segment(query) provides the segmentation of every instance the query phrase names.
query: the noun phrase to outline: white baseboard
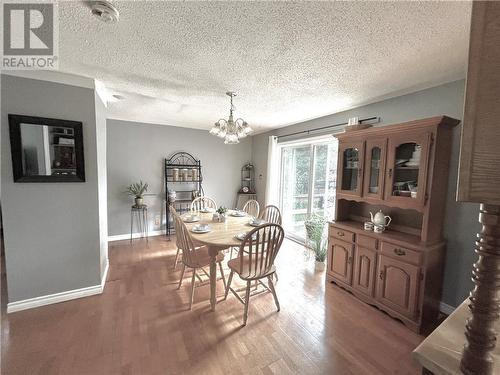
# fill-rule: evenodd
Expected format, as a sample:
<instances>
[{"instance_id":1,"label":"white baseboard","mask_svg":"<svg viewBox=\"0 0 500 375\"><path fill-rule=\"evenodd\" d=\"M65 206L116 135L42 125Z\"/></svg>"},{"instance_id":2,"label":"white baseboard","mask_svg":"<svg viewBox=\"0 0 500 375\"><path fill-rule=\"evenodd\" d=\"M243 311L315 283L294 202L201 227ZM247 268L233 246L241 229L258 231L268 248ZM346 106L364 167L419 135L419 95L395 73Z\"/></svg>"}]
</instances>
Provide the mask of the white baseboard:
<instances>
[{"instance_id":1,"label":"white baseboard","mask_svg":"<svg viewBox=\"0 0 500 375\"><path fill-rule=\"evenodd\" d=\"M439 309L441 312L447 315L449 315L457 308L440 301Z\"/></svg>"},{"instance_id":2,"label":"white baseboard","mask_svg":"<svg viewBox=\"0 0 500 375\"><path fill-rule=\"evenodd\" d=\"M118 235L108 236L108 242L131 239L130 238L130 233L126 234L122 234ZM165 230L158 230L156 231L151 231L148 233L149 237L167 234ZM133 233L132 236L133 240L141 237L141 233Z\"/></svg>"},{"instance_id":3,"label":"white baseboard","mask_svg":"<svg viewBox=\"0 0 500 375\"><path fill-rule=\"evenodd\" d=\"M36 297L24 300L8 303L7 308L7 313L11 313L43 306L67 301L99 294L103 292L105 286L107 275L109 268L109 262L107 259L105 270L100 285L92 286L73 290L42 296Z\"/></svg>"},{"instance_id":4,"label":"white baseboard","mask_svg":"<svg viewBox=\"0 0 500 375\"><path fill-rule=\"evenodd\" d=\"M104 289L106 282L107 276L109 269L109 259L106 259L106 264L105 269L103 275L101 279L101 294L104 290Z\"/></svg>"}]
</instances>

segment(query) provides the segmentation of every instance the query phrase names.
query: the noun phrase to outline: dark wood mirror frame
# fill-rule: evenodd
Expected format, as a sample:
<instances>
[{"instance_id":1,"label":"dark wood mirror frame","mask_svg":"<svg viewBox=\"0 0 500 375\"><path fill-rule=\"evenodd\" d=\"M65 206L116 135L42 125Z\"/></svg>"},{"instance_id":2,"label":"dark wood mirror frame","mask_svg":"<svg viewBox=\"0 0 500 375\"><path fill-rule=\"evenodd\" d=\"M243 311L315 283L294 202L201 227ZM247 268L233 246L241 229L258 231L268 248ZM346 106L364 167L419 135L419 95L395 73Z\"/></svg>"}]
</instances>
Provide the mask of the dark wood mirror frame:
<instances>
[{"instance_id":1,"label":"dark wood mirror frame","mask_svg":"<svg viewBox=\"0 0 500 375\"><path fill-rule=\"evenodd\" d=\"M29 116L12 114L8 114L9 123L13 176L14 182L85 182L84 154L83 147L83 143L82 122ZM76 175L24 175L22 159L23 155L21 133L21 124L44 125L58 127L72 128L74 133L75 160L76 170Z\"/></svg>"}]
</instances>

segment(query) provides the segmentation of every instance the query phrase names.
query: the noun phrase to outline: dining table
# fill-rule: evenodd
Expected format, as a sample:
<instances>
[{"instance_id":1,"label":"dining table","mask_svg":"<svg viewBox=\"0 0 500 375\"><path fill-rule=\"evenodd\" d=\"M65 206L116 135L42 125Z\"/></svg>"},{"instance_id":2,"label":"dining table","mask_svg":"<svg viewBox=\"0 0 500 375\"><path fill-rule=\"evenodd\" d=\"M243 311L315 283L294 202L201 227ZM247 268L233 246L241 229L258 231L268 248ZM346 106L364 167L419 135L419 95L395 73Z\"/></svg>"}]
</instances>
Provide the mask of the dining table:
<instances>
[{"instance_id":1,"label":"dining table","mask_svg":"<svg viewBox=\"0 0 500 375\"><path fill-rule=\"evenodd\" d=\"M213 221L213 212L201 212L190 212L187 216L183 215L182 217L188 229L193 242L198 245L203 245L207 247L210 258L209 272L210 284L210 300L211 310L215 312L215 308L217 301L217 279L216 258L220 251L233 247L239 247L242 241L235 237L243 232L248 232L255 228L249 224L254 218L246 214L243 216L235 216L235 211L229 211L225 216L225 221L221 222ZM208 224L210 230L205 233L197 233L193 232L193 227L200 224ZM188 222L189 216L193 215L200 217L196 222Z\"/></svg>"}]
</instances>

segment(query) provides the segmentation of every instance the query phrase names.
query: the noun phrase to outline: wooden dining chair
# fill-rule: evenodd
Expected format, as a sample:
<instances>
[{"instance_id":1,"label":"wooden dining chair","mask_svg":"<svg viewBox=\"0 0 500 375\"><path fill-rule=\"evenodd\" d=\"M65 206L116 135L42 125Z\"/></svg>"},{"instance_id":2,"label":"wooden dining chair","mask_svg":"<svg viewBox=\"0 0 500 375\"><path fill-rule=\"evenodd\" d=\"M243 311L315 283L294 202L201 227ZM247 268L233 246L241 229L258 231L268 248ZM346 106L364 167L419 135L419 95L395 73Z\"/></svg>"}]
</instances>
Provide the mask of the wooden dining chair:
<instances>
[{"instance_id":1,"label":"wooden dining chair","mask_svg":"<svg viewBox=\"0 0 500 375\"><path fill-rule=\"evenodd\" d=\"M191 310L194 298L195 282L197 275L196 271L200 269L207 275L209 274L202 268L210 265L210 256L208 252L208 248L205 246L199 247L195 247L187 228L179 215L175 216L176 224L176 235L180 240L180 246L182 250L182 260L183 266L181 271L181 275L177 289L181 288L186 268L191 268L193 273L191 281L191 288L189 309ZM222 261L224 260L224 253L220 252L216 258L216 262L218 263L224 286L226 289L226 282L222 265Z\"/></svg>"},{"instance_id":2,"label":"wooden dining chair","mask_svg":"<svg viewBox=\"0 0 500 375\"><path fill-rule=\"evenodd\" d=\"M259 217L261 219L262 219L268 223L272 223L276 224L281 225L282 221L282 217L279 208L273 205L267 205L261 213Z\"/></svg>"},{"instance_id":3,"label":"wooden dining chair","mask_svg":"<svg viewBox=\"0 0 500 375\"><path fill-rule=\"evenodd\" d=\"M172 205L169 207L169 211L171 212L174 223L174 229L176 233L176 245L177 249L173 268L175 269L178 262L180 253L182 250L181 245L180 238L177 226L177 219L179 215L174 207Z\"/></svg>"},{"instance_id":4,"label":"wooden dining chair","mask_svg":"<svg viewBox=\"0 0 500 375\"><path fill-rule=\"evenodd\" d=\"M198 197L193 200L191 204L191 211L198 211L204 208L210 208L217 209L217 204L214 199L210 198L211 197L201 196L203 197Z\"/></svg>"},{"instance_id":5,"label":"wooden dining chair","mask_svg":"<svg viewBox=\"0 0 500 375\"><path fill-rule=\"evenodd\" d=\"M259 204L256 200L250 199L252 200L248 200L243 207L243 211L252 216L256 218L258 218L260 210Z\"/></svg>"},{"instance_id":6,"label":"wooden dining chair","mask_svg":"<svg viewBox=\"0 0 500 375\"><path fill-rule=\"evenodd\" d=\"M250 295L250 290L252 282L257 282L273 294L274 300L278 311L280 311L280 306L274 286L272 276L276 271L274 261L282 244L284 237L284 230L280 225L274 224L265 224L256 228L249 232L242 242L239 250L238 257L229 261L228 265L231 271L229 276L225 293L226 299L230 290L244 306L243 326L247 321ZM231 289L231 283L234 273L237 273L242 280L246 281L246 286L245 299L244 301L232 287ZM267 278L267 285L262 282L263 278Z\"/></svg>"}]
</instances>

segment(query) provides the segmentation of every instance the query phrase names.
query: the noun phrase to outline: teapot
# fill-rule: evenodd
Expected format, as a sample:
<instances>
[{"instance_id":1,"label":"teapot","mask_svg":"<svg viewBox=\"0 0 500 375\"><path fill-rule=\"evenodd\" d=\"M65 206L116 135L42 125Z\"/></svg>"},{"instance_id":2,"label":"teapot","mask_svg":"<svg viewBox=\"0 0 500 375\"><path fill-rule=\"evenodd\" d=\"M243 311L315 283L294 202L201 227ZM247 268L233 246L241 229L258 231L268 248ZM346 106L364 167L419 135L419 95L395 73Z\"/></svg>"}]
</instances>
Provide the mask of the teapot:
<instances>
[{"instance_id":1,"label":"teapot","mask_svg":"<svg viewBox=\"0 0 500 375\"><path fill-rule=\"evenodd\" d=\"M374 216L372 212L370 212L371 222L376 225L379 225L388 226L392 220L390 216L384 215L382 211L380 209ZM389 218L388 222L385 221Z\"/></svg>"}]
</instances>

